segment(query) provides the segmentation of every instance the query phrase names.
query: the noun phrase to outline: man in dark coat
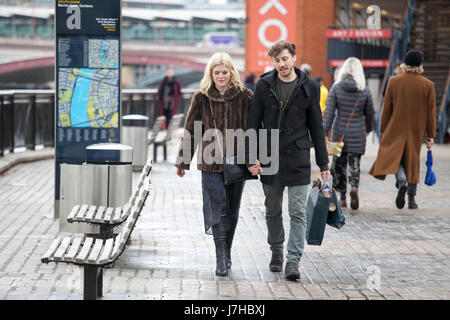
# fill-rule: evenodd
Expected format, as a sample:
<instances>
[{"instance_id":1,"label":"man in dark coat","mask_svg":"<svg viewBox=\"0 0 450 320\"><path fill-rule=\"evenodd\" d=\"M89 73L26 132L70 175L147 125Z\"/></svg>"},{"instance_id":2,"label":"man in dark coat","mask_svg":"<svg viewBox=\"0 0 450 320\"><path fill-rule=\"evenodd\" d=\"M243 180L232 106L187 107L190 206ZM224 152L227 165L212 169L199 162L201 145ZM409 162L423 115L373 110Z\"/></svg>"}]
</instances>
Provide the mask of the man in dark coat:
<instances>
[{"instance_id":1,"label":"man in dark coat","mask_svg":"<svg viewBox=\"0 0 450 320\"><path fill-rule=\"evenodd\" d=\"M299 69L294 66L296 60L295 51L295 45L286 41L280 41L273 45L268 54L272 59L274 69L261 77L257 84L249 113L247 127L256 130L259 139L264 131L269 135L269 131L273 129L279 129L278 150L271 150L269 146L271 139L267 139L268 143L267 149L268 153L277 152L274 162L278 161L278 172L269 174L263 172L264 167L272 167L273 163L262 164L247 153L249 170L254 174L262 173L261 178L265 195L266 217L268 232L268 241L272 254L272 258L268 268L273 272L278 272L282 270L283 262L283 255L284 231L282 219L282 202L284 189L288 186L288 193L290 224L290 231L287 252L285 274L287 279L295 280L300 278L298 265L303 252L307 225L306 216L307 195L311 177L310 148L315 147L316 162L320 169L323 180L328 181L330 174L328 166L328 157L322 123L322 118L319 103L319 85Z\"/></svg>"},{"instance_id":2,"label":"man in dark coat","mask_svg":"<svg viewBox=\"0 0 450 320\"><path fill-rule=\"evenodd\" d=\"M181 85L179 81L174 77L174 71L171 67L166 70L166 75L163 80L158 84L158 90L159 116L164 115L166 118L166 127L168 127L170 121L172 116L177 113L178 104L181 98Z\"/></svg>"}]
</instances>

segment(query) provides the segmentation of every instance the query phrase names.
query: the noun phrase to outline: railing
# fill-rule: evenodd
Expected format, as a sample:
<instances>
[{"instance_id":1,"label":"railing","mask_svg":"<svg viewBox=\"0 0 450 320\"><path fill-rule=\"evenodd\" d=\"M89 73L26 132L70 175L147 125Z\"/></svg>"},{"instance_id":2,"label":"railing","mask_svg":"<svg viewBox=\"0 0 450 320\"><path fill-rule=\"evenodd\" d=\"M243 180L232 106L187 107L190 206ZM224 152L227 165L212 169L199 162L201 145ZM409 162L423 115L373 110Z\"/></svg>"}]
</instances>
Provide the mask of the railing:
<instances>
[{"instance_id":1,"label":"railing","mask_svg":"<svg viewBox=\"0 0 450 320\"><path fill-rule=\"evenodd\" d=\"M0 90L0 157L8 153L12 153L23 149L34 150L45 147L54 147L55 119L55 90ZM156 89L122 89L122 116L133 113L145 115L149 117L148 125L150 129L159 113ZM178 106L178 113L186 114L193 94L197 89L182 89L182 99Z\"/></svg>"}]
</instances>

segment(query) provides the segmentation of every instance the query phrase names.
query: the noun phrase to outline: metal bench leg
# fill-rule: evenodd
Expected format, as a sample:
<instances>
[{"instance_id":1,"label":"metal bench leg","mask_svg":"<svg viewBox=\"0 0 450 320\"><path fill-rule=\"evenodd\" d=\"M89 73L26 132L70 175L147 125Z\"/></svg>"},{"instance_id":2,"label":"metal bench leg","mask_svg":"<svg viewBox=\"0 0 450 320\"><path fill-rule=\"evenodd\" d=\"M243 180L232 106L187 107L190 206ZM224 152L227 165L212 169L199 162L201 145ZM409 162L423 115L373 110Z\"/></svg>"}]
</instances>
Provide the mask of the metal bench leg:
<instances>
[{"instance_id":1,"label":"metal bench leg","mask_svg":"<svg viewBox=\"0 0 450 320\"><path fill-rule=\"evenodd\" d=\"M96 300L97 296L98 282L98 267L94 266L86 265L84 267L84 300Z\"/></svg>"},{"instance_id":2,"label":"metal bench leg","mask_svg":"<svg viewBox=\"0 0 450 320\"><path fill-rule=\"evenodd\" d=\"M99 271L97 283L97 297L102 297L103 295L103 268L101 267L98 268L100 269Z\"/></svg>"},{"instance_id":3,"label":"metal bench leg","mask_svg":"<svg viewBox=\"0 0 450 320\"><path fill-rule=\"evenodd\" d=\"M166 142L163 147L164 149L163 148L164 156L164 161L167 161L167 147Z\"/></svg>"},{"instance_id":4,"label":"metal bench leg","mask_svg":"<svg viewBox=\"0 0 450 320\"><path fill-rule=\"evenodd\" d=\"M155 143L154 142L154 146L153 159L156 164L157 156L157 146L159 146Z\"/></svg>"}]
</instances>

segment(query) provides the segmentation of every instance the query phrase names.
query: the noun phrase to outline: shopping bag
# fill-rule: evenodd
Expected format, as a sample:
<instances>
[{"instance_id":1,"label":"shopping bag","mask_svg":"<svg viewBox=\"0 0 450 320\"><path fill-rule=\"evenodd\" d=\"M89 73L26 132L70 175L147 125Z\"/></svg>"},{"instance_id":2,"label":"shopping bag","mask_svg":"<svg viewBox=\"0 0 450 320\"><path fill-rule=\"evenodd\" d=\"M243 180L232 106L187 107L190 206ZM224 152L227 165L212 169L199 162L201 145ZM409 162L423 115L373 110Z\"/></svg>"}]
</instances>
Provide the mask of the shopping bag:
<instances>
[{"instance_id":1,"label":"shopping bag","mask_svg":"<svg viewBox=\"0 0 450 320\"><path fill-rule=\"evenodd\" d=\"M343 214L341 206L336 193L334 189L332 189L332 193L331 195L333 200L334 200L333 204L333 208L330 208L328 212L327 220L327 224L337 229L338 229L342 228L345 224L345 217Z\"/></svg>"},{"instance_id":2,"label":"shopping bag","mask_svg":"<svg viewBox=\"0 0 450 320\"><path fill-rule=\"evenodd\" d=\"M328 141L327 146L328 155L340 157L341 155L344 144L344 142L332 142Z\"/></svg>"},{"instance_id":3,"label":"shopping bag","mask_svg":"<svg viewBox=\"0 0 450 320\"><path fill-rule=\"evenodd\" d=\"M327 223L329 207L331 202L331 197L324 192L323 192L321 187L322 185L321 180L316 180L313 184L313 186L308 197L307 204L307 221L306 240L308 245L321 245L324 236L325 228Z\"/></svg>"}]
</instances>

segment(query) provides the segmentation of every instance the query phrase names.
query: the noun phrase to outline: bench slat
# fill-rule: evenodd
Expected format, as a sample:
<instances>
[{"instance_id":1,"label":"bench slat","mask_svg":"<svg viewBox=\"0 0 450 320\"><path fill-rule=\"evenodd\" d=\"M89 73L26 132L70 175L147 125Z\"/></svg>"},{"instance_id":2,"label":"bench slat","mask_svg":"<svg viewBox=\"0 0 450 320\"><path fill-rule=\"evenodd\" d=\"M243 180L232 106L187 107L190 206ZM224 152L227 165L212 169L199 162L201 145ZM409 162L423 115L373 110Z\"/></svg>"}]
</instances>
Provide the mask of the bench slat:
<instances>
[{"instance_id":1,"label":"bench slat","mask_svg":"<svg viewBox=\"0 0 450 320\"><path fill-rule=\"evenodd\" d=\"M123 232L121 232L115 239L115 241L113 251L111 257L112 259L116 259L117 257L120 252L119 250L120 244L122 240L123 236Z\"/></svg>"},{"instance_id":2,"label":"bench slat","mask_svg":"<svg viewBox=\"0 0 450 320\"><path fill-rule=\"evenodd\" d=\"M75 238L73 241L71 246L68 252L64 257L63 260L67 262L69 262L73 261L74 258L78 252L81 242L84 239L80 238Z\"/></svg>"},{"instance_id":3,"label":"bench slat","mask_svg":"<svg viewBox=\"0 0 450 320\"><path fill-rule=\"evenodd\" d=\"M127 204L124 208L122 212L121 213L120 220L124 220L127 219L127 218L129 214L132 209L132 207L131 206Z\"/></svg>"},{"instance_id":4,"label":"bench slat","mask_svg":"<svg viewBox=\"0 0 450 320\"><path fill-rule=\"evenodd\" d=\"M106 209L106 207L102 206L100 206L97 211L97 213L96 213L94 218L91 220L94 222L103 222L103 218L102 218Z\"/></svg>"},{"instance_id":5,"label":"bench slat","mask_svg":"<svg viewBox=\"0 0 450 320\"><path fill-rule=\"evenodd\" d=\"M95 212L97 208L97 206L93 205L92 204L89 208L89 209L84 219L86 221L91 221L93 219Z\"/></svg>"},{"instance_id":6,"label":"bench slat","mask_svg":"<svg viewBox=\"0 0 450 320\"><path fill-rule=\"evenodd\" d=\"M100 218L99 220L103 220L106 223L110 223L111 217L113 213L114 209L113 207L108 207L106 210L106 211L105 215L103 219ZM97 220L97 217L96 218Z\"/></svg>"},{"instance_id":7,"label":"bench slat","mask_svg":"<svg viewBox=\"0 0 450 320\"><path fill-rule=\"evenodd\" d=\"M102 248L103 242L103 240L101 239L96 239L94 246L88 258L88 262L90 263L94 263L96 262Z\"/></svg>"},{"instance_id":8,"label":"bench slat","mask_svg":"<svg viewBox=\"0 0 450 320\"><path fill-rule=\"evenodd\" d=\"M116 207L118 208L115 208L114 214L112 219L111 222L116 223L114 222L119 222L120 220L122 209L121 207Z\"/></svg>"},{"instance_id":9,"label":"bench slat","mask_svg":"<svg viewBox=\"0 0 450 320\"><path fill-rule=\"evenodd\" d=\"M54 253L57 249L61 241L60 237L53 240L53 241L46 253L42 256L41 261L44 263L48 263L50 259Z\"/></svg>"},{"instance_id":10,"label":"bench slat","mask_svg":"<svg viewBox=\"0 0 450 320\"><path fill-rule=\"evenodd\" d=\"M79 263L84 263L85 260L91 249L91 246L93 242L93 238L88 237L87 239L86 237L82 248L80 252L75 259L76 262Z\"/></svg>"},{"instance_id":11,"label":"bench slat","mask_svg":"<svg viewBox=\"0 0 450 320\"><path fill-rule=\"evenodd\" d=\"M65 252L71 241L71 237L65 237L62 242L58 249L54 255L54 260L57 261L62 261L62 257L64 256Z\"/></svg>"},{"instance_id":12,"label":"bench slat","mask_svg":"<svg viewBox=\"0 0 450 320\"><path fill-rule=\"evenodd\" d=\"M89 206L90 205L85 204L83 205L82 205L80 210L78 212L76 218L75 216L75 220L83 220L85 214Z\"/></svg>"},{"instance_id":13,"label":"bench slat","mask_svg":"<svg viewBox=\"0 0 450 320\"><path fill-rule=\"evenodd\" d=\"M72 209L70 213L67 218L67 220L69 223L73 222L73 220L75 217L77 213L80 208L80 205L75 205Z\"/></svg>"},{"instance_id":14,"label":"bench slat","mask_svg":"<svg viewBox=\"0 0 450 320\"><path fill-rule=\"evenodd\" d=\"M105 263L109 260L113 248L114 240L115 239L111 238L106 240L104 248L102 254L100 255L99 262L101 264Z\"/></svg>"}]
</instances>

